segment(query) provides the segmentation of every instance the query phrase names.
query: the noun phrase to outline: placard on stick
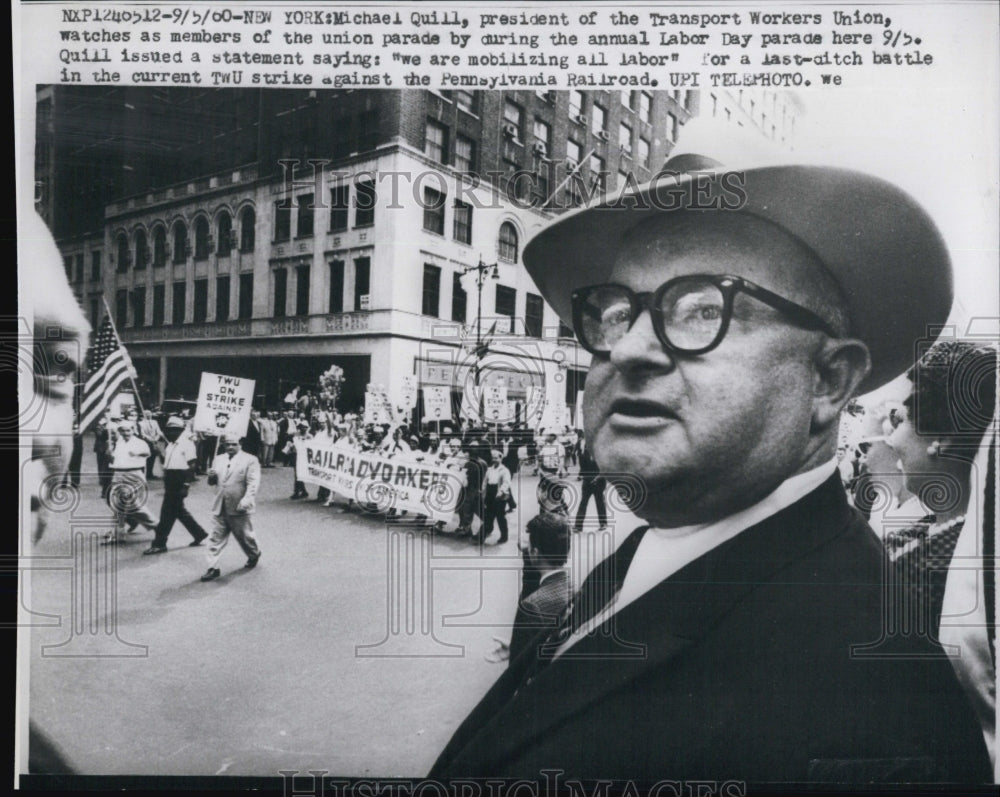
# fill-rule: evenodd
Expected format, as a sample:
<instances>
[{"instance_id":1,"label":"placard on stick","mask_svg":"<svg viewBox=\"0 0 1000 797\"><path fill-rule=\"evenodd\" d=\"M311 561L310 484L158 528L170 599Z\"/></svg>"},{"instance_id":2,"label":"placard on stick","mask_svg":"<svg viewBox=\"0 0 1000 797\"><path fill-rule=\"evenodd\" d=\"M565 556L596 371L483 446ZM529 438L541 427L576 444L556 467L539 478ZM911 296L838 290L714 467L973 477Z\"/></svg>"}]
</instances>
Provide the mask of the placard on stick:
<instances>
[{"instance_id":1,"label":"placard on stick","mask_svg":"<svg viewBox=\"0 0 1000 797\"><path fill-rule=\"evenodd\" d=\"M218 436L225 432L237 433L241 438L246 435L251 411L255 385L255 380L206 372L202 372L196 411L193 424L194 431L206 433L213 436Z\"/></svg>"}]
</instances>

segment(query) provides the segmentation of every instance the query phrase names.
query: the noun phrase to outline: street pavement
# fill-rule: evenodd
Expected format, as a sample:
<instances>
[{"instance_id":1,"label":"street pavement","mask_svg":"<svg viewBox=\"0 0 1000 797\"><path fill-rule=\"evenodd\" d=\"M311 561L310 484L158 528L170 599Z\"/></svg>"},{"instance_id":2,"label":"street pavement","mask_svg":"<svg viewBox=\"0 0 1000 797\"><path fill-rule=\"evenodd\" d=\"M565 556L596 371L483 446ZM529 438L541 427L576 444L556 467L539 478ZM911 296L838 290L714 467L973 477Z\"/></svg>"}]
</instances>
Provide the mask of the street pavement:
<instances>
[{"instance_id":1,"label":"street pavement","mask_svg":"<svg viewBox=\"0 0 1000 797\"><path fill-rule=\"evenodd\" d=\"M166 555L142 556L153 534L141 528L118 547L97 544L112 522L94 476L85 474L78 495L67 493L44 538L33 548L23 575L22 604L32 614L19 644L29 646L31 718L54 739L81 774L278 776L280 771L324 770L342 776L423 776L458 725L505 668L483 658L495 648L494 636L507 640L516 608L521 561L516 532L537 512L536 479L526 473L514 481L519 508L509 515L511 534L508 543L496 546L498 531L482 546L356 511L340 513L315 502L314 484L308 501L291 501L292 469L264 469L254 524L263 553L256 570L243 570L246 558L233 538L223 553L220 579L202 584L208 546L188 547L191 537L179 523L174 526ZM586 531L574 537L574 579L609 549L611 535L593 530L597 523L592 504ZM212 490L202 477L192 488L186 505L208 531ZM612 514L612 526L630 532L635 520L623 510ZM162 481L151 481L149 506L157 513L162 501Z\"/></svg>"}]
</instances>

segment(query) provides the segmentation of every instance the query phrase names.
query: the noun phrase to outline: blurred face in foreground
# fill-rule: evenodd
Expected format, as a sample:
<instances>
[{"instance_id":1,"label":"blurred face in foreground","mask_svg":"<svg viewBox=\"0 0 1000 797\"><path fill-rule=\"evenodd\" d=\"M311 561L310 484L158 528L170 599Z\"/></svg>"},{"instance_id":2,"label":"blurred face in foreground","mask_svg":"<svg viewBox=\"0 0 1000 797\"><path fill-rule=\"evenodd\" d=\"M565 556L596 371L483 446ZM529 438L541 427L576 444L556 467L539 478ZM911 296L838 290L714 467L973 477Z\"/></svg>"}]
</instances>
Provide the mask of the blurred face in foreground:
<instances>
[{"instance_id":1,"label":"blurred face in foreground","mask_svg":"<svg viewBox=\"0 0 1000 797\"><path fill-rule=\"evenodd\" d=\"M657 337L649 311L644 309L606 354L594 355L585 394L586 437L602 472L635 474L644 484L645 503L636 513L655 525L682 525L719 519L759 501L787 478L834 457L837 414L869 367L863 343L828 337L825 333L799 327L774 308L742 292L735 293L728 331L716 348L698 355L669 352ZM666 281L689 274L740 276L817 314L833 326L841 322L821 297L828 295L829 281L812 253L774 225L741 213L663 214L639 225L625 240L609 280L639 292L653 292Z\"/></svg>"},{"instance_id":2,"label":"blurred face in foreground","mask_svg":"<svg viewBox=\"0 0 1000 797\"><path fill-rule=\"evenodd\" d=\"M32 306L34 339L32 351L33 395L30 402L22 403L19 419L23 433L32 435L32 461L24 470L24 478L31 506L32 541L40 539L47 525L50 494L58 477L65 469L72 444L73 424L73 397L77 368L87 350L89 327L71 291L62 266L62 259L48 230L36 214L30 213L18 242L18 257L26 275L24 291Z\"/></svg>"}]
</instances>

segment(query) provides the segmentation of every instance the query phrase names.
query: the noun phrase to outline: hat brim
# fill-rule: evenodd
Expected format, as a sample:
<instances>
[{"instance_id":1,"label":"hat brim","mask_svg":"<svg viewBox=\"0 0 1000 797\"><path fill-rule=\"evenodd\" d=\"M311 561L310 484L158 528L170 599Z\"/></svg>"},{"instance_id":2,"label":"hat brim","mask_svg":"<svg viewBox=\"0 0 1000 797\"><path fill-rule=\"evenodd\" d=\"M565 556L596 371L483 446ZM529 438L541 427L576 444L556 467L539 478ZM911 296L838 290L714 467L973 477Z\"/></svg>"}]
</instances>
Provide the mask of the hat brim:
<instances>
[{"instance_id":1,"label":"hat brim","mask_svg":"<svg viewBox=\"0 0 1000 797\"><path fill-rule=\"evenodd\" d=\"M626 235L652 215L680 211L706 213L735 211L721 208L705 209L707 195L696 187L715 176L717 186L730 174L727 202L740 198L737 210L775 223L811 249L841 287L851 324L851 335L867 343L873 367L858 391L872 391L906 371L916 359L920 342L933 339L948 317L953 303L953 280L949 254L934 222L911 196L884 180L854 171L822 166L790 165L739 170L718 168L694 173L666 175L625 194L564 214L533 237L524 248L523 261L537 287L565 324L572 325L571 294L580 287L607 281Z\"/></svg>"}]
</instances>

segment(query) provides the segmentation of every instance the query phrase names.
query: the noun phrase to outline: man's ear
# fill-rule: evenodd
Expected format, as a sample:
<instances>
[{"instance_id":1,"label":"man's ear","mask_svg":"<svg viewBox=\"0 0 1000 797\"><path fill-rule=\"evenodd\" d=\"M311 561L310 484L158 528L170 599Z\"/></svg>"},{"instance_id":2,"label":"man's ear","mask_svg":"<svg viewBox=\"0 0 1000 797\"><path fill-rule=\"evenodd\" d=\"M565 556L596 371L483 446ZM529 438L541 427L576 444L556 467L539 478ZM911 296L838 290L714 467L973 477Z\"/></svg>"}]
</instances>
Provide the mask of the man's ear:
<instances>
[{"instance_id":1,"label":"man's ear","mask_svg":"<svg viewBox=\"0 0 1000 797\"><path fill-rule=\"evenodd\" d=\"M813 358L814 369L812 431L824 430L837 423L841 411L855 393L858 386L871 370L870 354L865 344L860 340L848 338L825 338Z\"/></svg>"}]
</instances>

